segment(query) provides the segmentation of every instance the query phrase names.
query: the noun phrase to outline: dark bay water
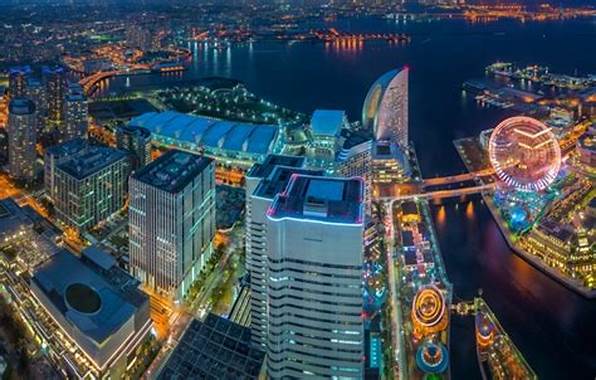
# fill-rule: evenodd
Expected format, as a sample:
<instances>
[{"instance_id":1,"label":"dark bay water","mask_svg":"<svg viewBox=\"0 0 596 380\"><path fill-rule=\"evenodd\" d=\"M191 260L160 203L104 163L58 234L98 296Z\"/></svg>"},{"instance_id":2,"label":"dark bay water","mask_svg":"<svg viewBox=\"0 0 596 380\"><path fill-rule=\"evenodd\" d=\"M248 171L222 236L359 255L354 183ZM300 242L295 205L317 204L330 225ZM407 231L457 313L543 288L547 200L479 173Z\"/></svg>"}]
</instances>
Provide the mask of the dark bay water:
<instances>
[{"instance_id":1,"label":"dark bay water","mask_svg":"<svg viewBox=\"0 0 596 380\"><path fill-rule=\"evenodd\" d=\"M480 109L470 100L462 96L461 83L467 79L483 77L485 66L497 60L548 65L552 72L575 74L596 73L596 22L591 20L539 23L500 22L489 24L467 24L461 21L450 21L398 24L384 20L353 19L338 21L335 26L350 31L384 30L410 33L413 39L410 45L402 46L376 42L341 49L321 44L301 43L291 45L279 43L257 43L221 51L207 50L197 45L192 69L181 75L165 77L153 76L129 77L131 87L172 83L205 76L227 76L244 81L250 90L276 103L306 112L319 108L345 109L352 120L359 119L364 97L371 83L384 72L403 65L410 66L410 135L415 144L425 177L462 172L463 167L452 144L454 139L475 134L494 125L507 115L501 110ZM452 204L433 208L441 247L456 296L468 300L482 287L486 299L541 379L594 379L596 375L596 303L582 298L541 273L509 250L487 210L477 198L472 203ZM452 328L451 364L453 379L479 379L473 345L473 320L454 320ZM109 90L126 87L125 77L110 80Z\"/></svg>"}]
</instances>

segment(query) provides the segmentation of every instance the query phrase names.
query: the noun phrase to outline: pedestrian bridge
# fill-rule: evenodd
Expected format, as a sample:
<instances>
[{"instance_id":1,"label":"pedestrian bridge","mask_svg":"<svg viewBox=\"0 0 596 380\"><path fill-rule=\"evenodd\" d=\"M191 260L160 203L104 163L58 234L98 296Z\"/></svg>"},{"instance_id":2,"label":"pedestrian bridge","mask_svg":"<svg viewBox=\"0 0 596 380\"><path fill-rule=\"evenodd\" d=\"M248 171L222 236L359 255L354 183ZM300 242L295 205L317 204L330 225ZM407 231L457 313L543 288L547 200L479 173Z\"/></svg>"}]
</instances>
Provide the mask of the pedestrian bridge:
<instances>
[{"instance_id":1,"label":"pedestrian bridge","mask_svg":"<svg viewBox=\"0 0 596 380\"><path fill-rule=\"evenodd\" d=\"M392 201L401 201L417 199L426 199L435 200L456 197L473 194L494 190L495 186L494 182L489 184L479 185L475 186L453 189L430 191L424 191L416 193L390 196L381 196L377 198L381 201L389 202Z\"/></svg>"}]
</instances>

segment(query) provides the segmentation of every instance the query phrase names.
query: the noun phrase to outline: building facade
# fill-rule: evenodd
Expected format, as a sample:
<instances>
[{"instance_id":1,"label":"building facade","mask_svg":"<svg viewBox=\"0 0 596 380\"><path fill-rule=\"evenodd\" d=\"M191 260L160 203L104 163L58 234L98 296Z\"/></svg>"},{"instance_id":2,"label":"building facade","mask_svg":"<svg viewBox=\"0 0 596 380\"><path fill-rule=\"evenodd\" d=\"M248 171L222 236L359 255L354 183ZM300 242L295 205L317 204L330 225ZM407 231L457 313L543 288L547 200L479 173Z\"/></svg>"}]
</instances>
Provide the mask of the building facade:
<instances>
[{"instance_id":1,"label":"building facade","mask_svg":"<svg viewBox=\"0 0 596 380\"><path fill-rule=\"evenodd\" d=\"M125 202L127 178L130 172L130 165L124 152L109 147L86 145L74 154L59 159L51 171L53 176L46 184L51 183L51 187L48 192L53 200L57 218L62 222L78 230L82 230L90 228L105 220L123 207Z\"/></svg>"},{"instance_id":2,"label":"building facade","mask_svg":"<svg viewBox=\"0 0 596 380\"><path fill-rule=\"evenodd\" d=\"M171 150L132 175L129 180L130 203L129 208L129 244L131 273L142 282L147 289L175 300L182 299L209 259L211 252L211 243L216 231L215 216L215 166L214 161L205 157L181 151Z\"/></svg>"},{"instance_id":3,"label":"building facade","mask_svg":"<svg viewBox=\"0 0 596 380\"><path fill-rule=\"evenodd\" d=\"M48 108L48 123L53 125L62 123L64 119L64 103L66 84L66 73L63 67L57 66L56 67L44 66L42 69L42 80L46 88L46 92Z\"/></svg>"},{"instance_id":4,"label":"building facade","mask_svg":"<svg viewBox=\"0 0 596 380\"><path fill-rule=\"evenodd\" d=\"M25 96L26 84L27 77L33 72L30 66L17 66L9 69L9 89L10 97L13 98Z\"/></svg>"},{"instance_id":5,"label":"building facade","mask_svg":"<svg viewBox=\"0 0 596 380\"><path fill-rule=\"evenodd\" d=\"M87 138L88 118L88 106L87 99L81 86L77 84L71 84L68 88L64 101L64 126L61 131L60 136L60 140L63 142L77 138Z\"/></svg>"},{"instance_id":6,"label":"building facade","mask_svg":"<svg viewBox=\"0 0 596 380\"><path fill-rule=\"evenodd\" d=\"M408 87L409 69L405 67L400 70L393 70L380 77L371 87L365 99L362 114L362 121L363 127L373 131L375 140L389 140L405 148L408 144Z\"/></svg>"},{"instance_id":7,"label":"building facade","mask_svg":"<svg viewBox=\"0 0 596 380\"><path fill-rule=\"evenodd\" d=\"M36 158L37 116L35 105L31 100L21 97L14 97L9 104L8 128L9 160L9 172L12 178L25 182L32 182L35 178L36 172L35 168Z\"/></svg>"},{"instance_id":8,"label":"building facade","mask_svg":"<svg viewBox=\"0 0 596 380\"><path fill-rule=\"evenodd\" d=\"M364 357L363 293L362 275L364 255L364 185L361 179L351 179L293 175L285 191L277 196L267 212L268 291L267 374L271 379L290 378L327 378L360 379L364 377Z\"/></svg>"},{"instance_id":9,"label":"building facade","mask_svg":"<svg viewBox=\"0 0 596 380\"><path fill-rule=\"evenodd\" d=\"M268 317L267 296L267 224L266 213L276 195L284 189L293 174L322 174L322 171L309 170L303 168L305 161L304 157L275 155L271 155L261 164L255 164L247 174L246 187L246 266L250 276L250 307L251 337L253 344L265 348L267 339L267 323Z\"/></svg>"},{"instance_id":10,"label":"building facade","mask_svg":"<svg viewBox=\"0 0 596 380\"><path fill-rule=\"evenodd\" d=\"M76 155L87 147L87 142L82 139L73 139L73 140L50 147L46 151L44 157L44 186L48 197L54 202L55 200L57 189L55 185L55 178L56 168L59 163L64 161L71 157Z\"/></svg>"},{"instance_id":11,"label":"building facade","mask_svg":"<svg viewBox=\"0 0 596 380\"><path fill-rule=\"evenodd\" d=\"M140 127L134 127L127 124L119 126L116 130L116 143L118 148L128 152L130 154L134 169L138 169L143 167L151 161L151 133L146 128Z\"/></svg>"}]
</instances>

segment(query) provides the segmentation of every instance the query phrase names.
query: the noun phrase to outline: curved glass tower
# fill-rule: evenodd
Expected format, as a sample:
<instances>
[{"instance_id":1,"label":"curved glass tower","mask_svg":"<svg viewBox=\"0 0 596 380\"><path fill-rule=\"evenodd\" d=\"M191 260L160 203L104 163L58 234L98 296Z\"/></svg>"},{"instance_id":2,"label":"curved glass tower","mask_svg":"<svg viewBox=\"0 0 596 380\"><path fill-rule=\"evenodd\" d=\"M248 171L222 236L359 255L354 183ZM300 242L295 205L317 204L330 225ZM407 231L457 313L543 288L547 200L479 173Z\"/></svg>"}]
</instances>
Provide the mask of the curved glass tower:
<instances>
[{"instance_id":1,"label":"curved glass tower","mask_svg":"<svg viewBox=\"0 0 596 380\"><path fill-rule=\"evenodd\" d=\"M409 69L405 67L400 70L393 70L386 73L374 82L369 91L365 99L362 114L362 121L363 127L373 129L375 141L388 140L404 147L408 145L408 81Z\"/></svg>"}]
</instances>

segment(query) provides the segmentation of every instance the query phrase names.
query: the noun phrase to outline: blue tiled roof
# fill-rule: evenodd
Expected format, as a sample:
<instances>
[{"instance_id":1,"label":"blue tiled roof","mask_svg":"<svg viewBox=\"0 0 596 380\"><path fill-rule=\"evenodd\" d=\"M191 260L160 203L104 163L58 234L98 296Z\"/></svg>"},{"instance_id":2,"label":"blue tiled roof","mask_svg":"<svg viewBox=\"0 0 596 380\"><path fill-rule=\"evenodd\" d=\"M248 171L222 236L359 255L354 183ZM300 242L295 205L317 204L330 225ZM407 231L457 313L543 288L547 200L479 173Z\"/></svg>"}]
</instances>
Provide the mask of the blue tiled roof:
<instances>
[{"instance_id":1,"label":"blue tiled roof","mask_svg":"<svg viewBox=\"0 0 596 380\"><path fill-rule=\"evenodd\" d=\"M157 136L173 139L200 146L257 154L266 154L270 152L278 135L278 127L274 125L261 125L220 120L170 111L160 113L150 112L132 119L129 125L146 128Z\"/></svg>"}]
</instances>

